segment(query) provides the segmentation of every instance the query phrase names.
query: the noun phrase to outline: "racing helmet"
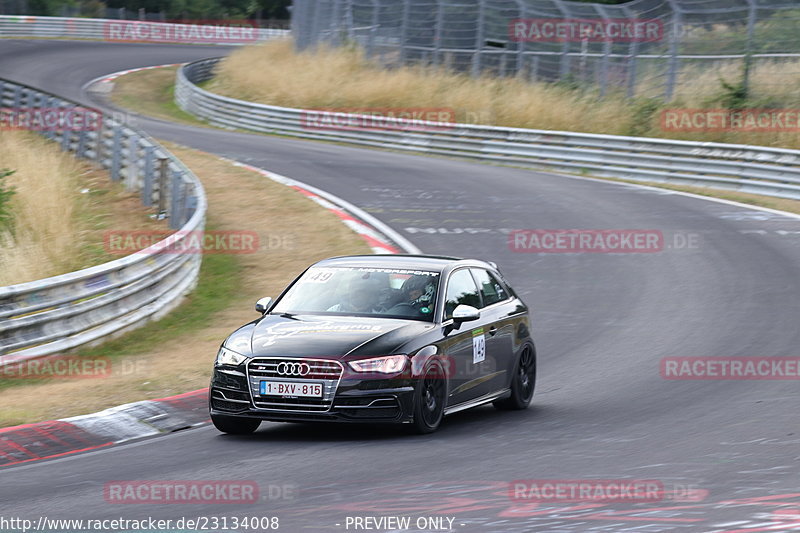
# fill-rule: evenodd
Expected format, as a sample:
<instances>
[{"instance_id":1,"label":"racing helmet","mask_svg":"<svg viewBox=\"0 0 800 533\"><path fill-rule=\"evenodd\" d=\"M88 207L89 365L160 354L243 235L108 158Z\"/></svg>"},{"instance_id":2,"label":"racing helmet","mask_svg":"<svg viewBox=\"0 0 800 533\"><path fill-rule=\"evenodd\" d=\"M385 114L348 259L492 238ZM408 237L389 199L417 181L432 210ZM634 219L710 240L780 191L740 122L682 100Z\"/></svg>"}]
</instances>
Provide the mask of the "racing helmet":
<instances>
[{"instance_id":1,"label":"racing helmet","mask_svg":"<svg viewBox=\"0 0 800 533\"><path fill-rule=\"evenodd\" d=\"M436 284L433 277L428 275L414 275L406 280L403 284L402 289L403 296L410 300L411 305L422 305L426 306L432 304L436 288ZM411 296L414 291L418 291L421 294L412 300Z\"/></svg>"}]
</instances>

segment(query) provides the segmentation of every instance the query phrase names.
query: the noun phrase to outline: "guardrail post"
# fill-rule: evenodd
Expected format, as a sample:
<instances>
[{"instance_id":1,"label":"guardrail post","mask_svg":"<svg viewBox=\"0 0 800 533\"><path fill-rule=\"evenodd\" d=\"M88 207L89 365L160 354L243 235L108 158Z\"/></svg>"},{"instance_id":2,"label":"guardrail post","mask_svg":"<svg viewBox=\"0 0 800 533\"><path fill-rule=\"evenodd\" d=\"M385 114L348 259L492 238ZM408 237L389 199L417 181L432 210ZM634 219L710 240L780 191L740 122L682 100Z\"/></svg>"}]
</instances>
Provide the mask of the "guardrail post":
<instances>
[{"instance_id":1,"label":"guardrail post","mask_svg":"<svg viewBox=\"0 0 800 533\"><path fill-rule=\"evenodd\" d=\"M128 151L127 164L124 165L126 172L126 191L136 191L139 187L139 177L140 159L138 156L138 152L139 136L135 134L128 136Z\"/></svg>"},{"instance_id":2,"label":"guardrail post","mask_svg":"<svg viewBox=\"0 0 800 533\"><path fill-rule=\"evenodd\" d=\"M34 102L33 108L40 108L53 107L53 103L56 99L52 97L46 97L43 95L36 95L41 97ZM51 140L55 138L56 134L56 130L50 130L45 128L45 130L40 133L46 138Z\"/></svg>"},{"instance_id":3,"label":"guardrail post","mask_svg":"<svg viewBox=\"0 0 800 533\"><path fill-rule=\"evenodd\" d=\"M78 132L78 140L76 152L76 156L80 158L84 158L85 157L88 134L88 131L84 128Z\"/></svg>"},{"instance_id":4,"label":"guardrail post","mask_svg":"<svg viewBox=\"0 0 800 533\"><path fill-rule=\"evenodd\" d=\"M190 191L192 187L191 184L181 180L182 184L180 194L180 202L181 206L180 213L181 226L185 225L188 221L190 217Z\"/></svg>"},{"instance_id":5,"label":"guardrail post","mask_svg":"<svg viewBox=\"0 0 800 533\"><path fill-rule=\"evenodd\" d=\"M166 214L167 187L168 175L168 160L165 156L159 159L159 168L158 191L158 212L159 218L163 218Z\"/></svg>"},{"instance_id":6,"label":"guardrail post","mask_svg":"<svg viewBox=\"0 0 800 533\"><path fill-rule=\"evenodd\" d=\"M144 165L144 180L141 193L141 198L142 204L146 207L151 207L153 202L152 197L153 184L155 171L155 147L149 144L145 146Z\"/></svg>"},{"instance_id":7,"label":"guardrail post","mask_svg":"<svg viewBox=\"0 0 800 533\"><path fill-rule=\"evenodd\" d=\"M94 160L100 163L101 161L101 149L103 130L105 121L105 117L103 117L98 128L91 132L87 132L87 143L86 150L89 158L88 151L92 151L94 156Z\"/></svg>"},{"instance_id":8,"label":"guardrail post","mask_svg":"<svg viewBox=\"0 0 800 533\"><path fill-rule=\"evenodd\" d=\"M171 191L169 219L169 224L171 229L178 229L183 225L181 220L182 206L182 181L183 173L179 170L174 170L171 174Z\"/></svg>"},{"instance_id":9,"label":"guardrail post","mask_svg":"<svg viewBox=\"0 0 800 533\"><path fill-rule=\"evenodd\" d=\"M112 161L111 168L111 179L116 182L120 180L121 157L122 141L122 129L119 124L115 124L113 128L113 136L111 157Z\"/></svg>"},{"instance_id":10,"label":"guardrail post","mask_svg":"<svg viewBox=\"0 0 800 533\"><path fill-rule=\"evenodd\" d=\"M72 133L73 133L70 129L68 124L65 124L63 129L61 130L56 130L56 134L60 131L61 137L61 147L63 151L70 151L72 138ZM59 104L58 107L60 109L63 107Z\"/></svg>"},{"instance_id":11,"label":"guardrail post","mask_svg":"<svg viewBox=\"0 0 800 533\"><path fill-rule=\"evenodd\" d=\"M13 96L13 107L18 110L20 106L22 87L18 85L14 85Z\"/></svg>"},{"instance_id":12,"label":"guardrail post","mask_svg":"<svg viewBox=\"0 0 800 533\"><path fill-rule=\"evenodd\" d=\"M188 222L189 219L193 216L197 209L198 202L197 201L197 197L193 195L188 195L188 189L185 193L185 202L184 219L184 223Z\"/></svg>"}]
</instances>

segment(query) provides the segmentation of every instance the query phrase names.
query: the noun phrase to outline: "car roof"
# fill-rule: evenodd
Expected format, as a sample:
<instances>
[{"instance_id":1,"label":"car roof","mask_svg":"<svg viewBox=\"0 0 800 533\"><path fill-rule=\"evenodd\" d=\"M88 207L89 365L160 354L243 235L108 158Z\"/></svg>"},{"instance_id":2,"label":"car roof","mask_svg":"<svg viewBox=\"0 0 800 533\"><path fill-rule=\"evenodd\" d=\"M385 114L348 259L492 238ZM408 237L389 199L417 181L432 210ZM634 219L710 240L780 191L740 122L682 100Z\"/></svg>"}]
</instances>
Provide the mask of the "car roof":
<instances>
[{"instance_id":1,"label":"car roof","mask_svg":"<svg viewBox=\"0 0 800 533\"><path fill-rule=\"evenodd\" d=\"M401 254L380 254L376 255L361 255L336 257L319 261L315 266L365 267L371 267L426 270L441 272L447 268L456 266L461 264L473 266L490 267L490 265L482 261L465 259L456 257L444 256Z\"/></svg>"}]
</instances>

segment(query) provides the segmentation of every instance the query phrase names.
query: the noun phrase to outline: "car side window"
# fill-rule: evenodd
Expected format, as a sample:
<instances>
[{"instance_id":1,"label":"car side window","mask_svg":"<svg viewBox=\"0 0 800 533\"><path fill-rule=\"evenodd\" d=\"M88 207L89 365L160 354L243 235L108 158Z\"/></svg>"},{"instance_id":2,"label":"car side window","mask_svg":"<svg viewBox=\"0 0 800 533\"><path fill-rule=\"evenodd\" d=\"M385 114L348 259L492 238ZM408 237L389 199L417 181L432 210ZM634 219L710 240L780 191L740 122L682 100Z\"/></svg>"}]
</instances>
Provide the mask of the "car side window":
<instances>
[{"instance_id":1,"label":"car side window","mask_svg":"<svg viewBox=\"0 0 800 533\"><path fill-rule=\"evenodd\" d=\"M505 300L509 298L507 291L494 275L487 271L482 269L470 269L478 284L483 301L484 306L488 306Z\"/></svg>"},{"instance_id":2,"label":"car side window","mask_svg":"<svg viewBox=\"0 0 800 533\"><path fill-rule=\"evenodd\" d=\"M445 320L452 318L453 312L457 306L462 304L471 306L477 308L481 307L480 295L478 289L470 272L466 268L452 273L448 281L445 299Z\"/></svg>"}]
</instances>

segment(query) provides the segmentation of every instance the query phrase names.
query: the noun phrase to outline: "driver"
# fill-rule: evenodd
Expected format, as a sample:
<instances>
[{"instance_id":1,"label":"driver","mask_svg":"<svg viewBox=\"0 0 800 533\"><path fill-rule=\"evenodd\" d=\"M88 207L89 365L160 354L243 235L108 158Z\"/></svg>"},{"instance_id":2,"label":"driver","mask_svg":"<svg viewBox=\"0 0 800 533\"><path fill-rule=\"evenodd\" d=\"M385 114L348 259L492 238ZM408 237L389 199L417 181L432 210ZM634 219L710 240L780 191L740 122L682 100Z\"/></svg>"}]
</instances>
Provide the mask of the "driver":
<instances>
[{"instance_id":1,"label":"driver","mask_svg":"<svg viewBox=\"0 0 800 533\"><path fill-rule=\"evenodd\" d=\"M434 297L436 285L432 277L427 275L416 275L407 279L403 284L401 290L404 302L409 305L416 311L421 314L427 314L433 311Z\"/></svg>"}]
</instances>

